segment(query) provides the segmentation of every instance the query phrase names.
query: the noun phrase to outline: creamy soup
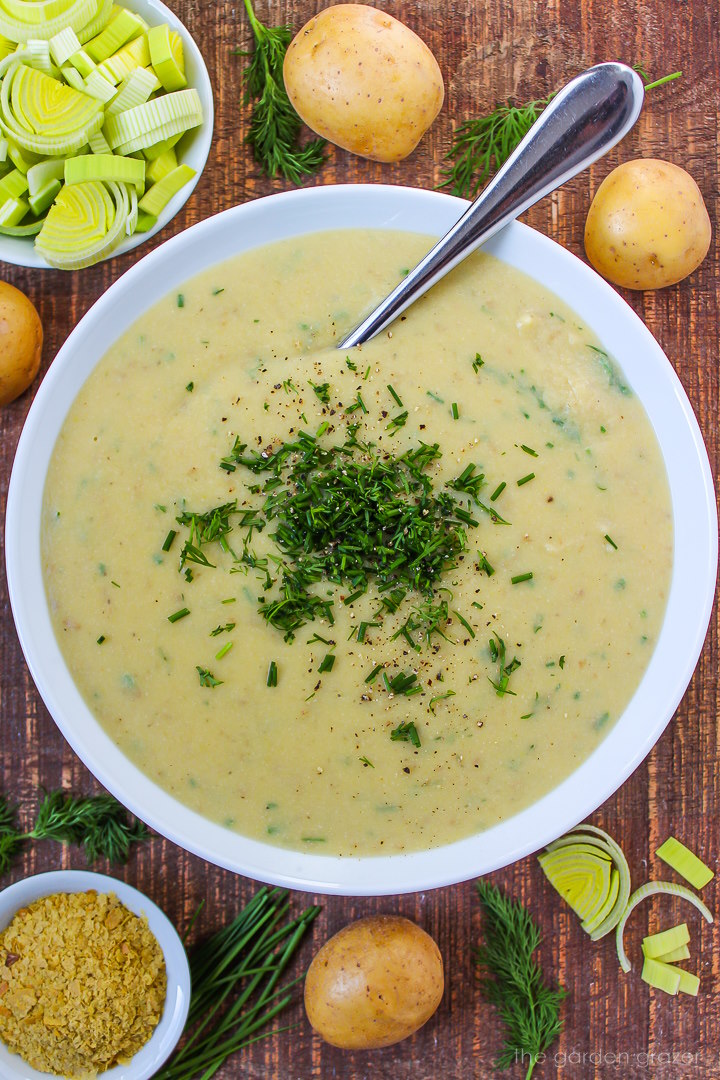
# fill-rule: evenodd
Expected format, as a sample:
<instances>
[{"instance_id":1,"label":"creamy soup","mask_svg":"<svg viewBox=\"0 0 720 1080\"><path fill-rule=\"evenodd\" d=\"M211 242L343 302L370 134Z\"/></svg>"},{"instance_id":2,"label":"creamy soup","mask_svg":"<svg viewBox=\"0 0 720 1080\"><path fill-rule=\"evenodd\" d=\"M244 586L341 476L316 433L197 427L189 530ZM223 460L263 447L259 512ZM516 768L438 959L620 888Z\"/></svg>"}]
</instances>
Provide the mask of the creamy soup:
<instances>
[{"instance_id":1,"label":"creamy soup","mask_svg":"<svg viewBox=\"0 0 720 1080\"><path fill-rule=\"evenodd\" d=\"M533 280L484 254L474 255L379 338L350 353L334 345L428 248L427 237L351 230L292 239L243 255L194 278L139 319L109 350L79 394L56 445L45 493L43 537L46 586L58 640L71 672L92 711L120 749L150 777L187 806L246 835L300 850L346 855L421 850L484 830L540 798L585 760L621 714L642 677L663 619L672 563L671 505L662 458L647 416L611 359L575 314Z\"/></svg>"}]
</instances>

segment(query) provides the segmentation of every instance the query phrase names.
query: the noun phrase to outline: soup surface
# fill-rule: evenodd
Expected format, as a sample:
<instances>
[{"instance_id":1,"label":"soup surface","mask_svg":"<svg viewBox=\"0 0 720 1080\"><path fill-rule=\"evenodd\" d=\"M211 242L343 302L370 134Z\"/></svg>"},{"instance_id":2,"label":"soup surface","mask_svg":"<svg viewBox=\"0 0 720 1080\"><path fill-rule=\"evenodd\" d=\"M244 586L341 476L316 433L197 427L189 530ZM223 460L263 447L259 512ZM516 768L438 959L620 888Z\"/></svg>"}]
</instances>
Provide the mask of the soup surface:
<instances>
[{"instance_id":1,"label":"soup surface","mask_svg":"<svg viewBox=\"0 0 720 1080\"><path fill-rule=\"evenodd\" d=\"M127 757L183 803L243 834L300 850L349 855L417 850L459 839L505 819L549 791L589 756L624 709L643 675L662 621L673 559L671 508L662 458L644 410L595 338L559 300L528 277L484 254L476 254L419 302L392 330L350 354L333 346L428 248L427 237L351 230L297 238L245 254L199 275L147 313L111 348L81 390L59 437L44 493L43 554L46 586L60 648L91 710Z\"/></svg>"}]
</instances>

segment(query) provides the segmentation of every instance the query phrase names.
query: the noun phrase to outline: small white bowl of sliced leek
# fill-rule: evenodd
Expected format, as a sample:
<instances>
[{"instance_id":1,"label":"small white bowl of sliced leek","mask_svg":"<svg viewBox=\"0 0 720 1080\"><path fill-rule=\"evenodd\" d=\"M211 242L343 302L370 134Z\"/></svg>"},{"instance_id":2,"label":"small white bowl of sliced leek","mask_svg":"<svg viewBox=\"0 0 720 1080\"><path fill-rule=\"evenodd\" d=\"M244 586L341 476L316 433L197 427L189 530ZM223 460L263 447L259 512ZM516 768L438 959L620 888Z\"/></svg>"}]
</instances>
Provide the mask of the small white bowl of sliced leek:
<instances>
[{"instance_id":1,"label":"small white bowl of sliced leek","mask_svg":"<svg viewBox=\"0 0 720 1080\"><path fill-rule=\"evenodd\" d=\"M40 268L79 269L133 249L167 225L191 195L205 165L212 138L214 114L212 88L202 55L186 28L160 0L122 0L122 7L109 0L4 0L0 5L0 262Z\"/></svg>"}]
</instances>

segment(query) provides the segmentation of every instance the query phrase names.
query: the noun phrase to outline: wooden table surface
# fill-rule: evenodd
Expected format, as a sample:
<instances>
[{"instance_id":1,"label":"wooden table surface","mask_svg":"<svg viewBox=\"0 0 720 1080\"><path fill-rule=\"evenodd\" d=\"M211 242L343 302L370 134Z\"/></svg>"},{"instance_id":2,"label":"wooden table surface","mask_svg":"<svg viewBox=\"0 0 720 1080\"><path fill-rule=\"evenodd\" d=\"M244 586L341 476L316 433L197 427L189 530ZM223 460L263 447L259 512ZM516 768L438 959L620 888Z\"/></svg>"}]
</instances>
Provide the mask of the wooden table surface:
<instances>
[{"instance_id":1,"label":"wooden table surface","mask_svg":"<svg viewBox=\"0 0 720 1080\"><path fill-rule=\"evenodd\" d=\"M654 78L682 68L683 78L653 91L634 131L608 157L528 213L525 220L583 258L583 224L592 193L613 165L636 156L667 158L688 169L699 184L715 226L718 207L719 54L716 4L705 0L485 0L385 0L376 4L409 24L430 44L446 79L446 100L440 117L409 160L386 166L333 150L315 183L381 182L431 188L439 182L442 159L457 123L492 108L499 99L542 97L591 63L616 59L643 65ZM702 977L699 998L672 998L619 971L612 936L592 945L572 913L547 884L533 856L492 875L492 879L528 904L545 934L540 957L547 973L568 989L564 1034L534 1075L544 1078L642 1077L687 1078L720 1076L720 933L690 913L694 967ZM252 1046L218 1073L219 1080L238 1077L424 1080L478 1080L498 1074L491 1063L500 1046L500 1025L478 992L472 955L482 926L472 881L430 893L373 899L317 898L324 908L314 930L315 944L360 914L397 911L415 919L437 939L446 963L446 993L438 1013L418 1035L400 1045L371 1053L347 1053L325 1046L312 1034L298 1005L293 1015L300 1026ZM680 708L648 759L591 820L609 830L626 851L635 882L666 875L653 851L672 832L715 866L719 851L718 638L715 615L700 661ZM244 143L249 111L241 105L243 60L230 51L252 43L241 0L170 0L204 51L215 93L216 123L209 163L191 200L170 225L139 252L217 211L289 186L262 176ZM2 791L20 804L25 817L35 812L38 788L63 785L83 793L99 790L96 782L66 744L41 701L24 663L10 612L3 566L0 579L0 634ZM714 242L705 263L686 282L660 291L625 295L674 364L698 417L715 471L718 463L718 342L720 333L718 245ZM256 884L214 867L157 836L116 873L148 893L183 927L202 898L208 899L198 932L217 927L255 890ZM45 328L43 374L71 329L101 293L139 257L133 253L76 273L41 271L0 264L0 276L26 291L38 306ZM32 398L32 390L0 413L0 497L3 508L15 447ZM85 865L82 854L42 842L30 848L1 885L36 871ZM323 5L316 0L257 0L258 17L272 25L285 21L298 28ZM627 938L637 952L640 935L688 915L668 900L638 910ZM711 907L720 913L720 892L715 881L702 894ZM525 1076L519 1064L507 1076Z\"/></svg>"}]
</instances>

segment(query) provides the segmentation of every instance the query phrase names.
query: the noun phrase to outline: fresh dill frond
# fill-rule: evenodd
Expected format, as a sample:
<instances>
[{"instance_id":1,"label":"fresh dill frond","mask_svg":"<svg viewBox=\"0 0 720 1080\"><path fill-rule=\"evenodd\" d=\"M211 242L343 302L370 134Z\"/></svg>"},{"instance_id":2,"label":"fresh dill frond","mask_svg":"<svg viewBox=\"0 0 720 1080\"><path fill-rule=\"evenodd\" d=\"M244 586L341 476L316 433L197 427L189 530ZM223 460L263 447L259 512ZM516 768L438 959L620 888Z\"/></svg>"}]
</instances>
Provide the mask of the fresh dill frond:
<instances>
[{"instance_id":1,"label":"fresh dill frond","mask_svg":"<svg viewBox=\"0 0 720 1080\"><path fill-rule=\"evenodd\" d=\"M314 139L302 146L299 139L302 122L288 98L283 79L283 61L293 35L289 26L268 27L258 20L253 9L252 0L243 0L256 44L244 75L245 103L254 102L251 115L250 126L246 139L253 151L254 158L268 176L275 177L278 173L293 183L300 184L304 175L315 173L324 162L325 139ZM233 55L249 55L241 50L234 50Z\"/></svg>"},{"instance_id":2,"label":"fresh dill frond","mask_svg":"<svg viewBox=\"0 0 720 1080\"><path fill-rule=\"evenodd\" d=\"M439 187L449 189L451 194L473 199L483 185L507 160L557 93L553 92L546 97L519 104L511 102L497 105L488 115L464 121L454 130L452 146L446 156L447 165L442 174L443 180ZM679 71L652 81L640 64L633 66L644 80L646 92L682 76Z\"/></svg>"},{"instance_id":3,"label":"fresh dill frond","mask_svg":"<svg viewBox=\"0 0 720 1080\"><path fill-rule=\"evenodd\" d=\"M444 181L438 187L449 189L451 194L467 198L473 198L491 175L502 166L525 136L555 94L551 94L547 98L529 101L522 105L500 104L488 115L463 122L455 129L453 146L445 157L448 164L443 172Z\"/></svg>"},{"instance_id":4,"label":"fresh dill frond","mask_svg":"<svg viewBox=\"0 0 720 1080\"><path fill-rule=\"evenodd\" d=\"M138 820L132 821L126 809L111 795L76 796L62 790L57 790L46 795L39 809L34 828L27 835L27 839L49 839L68 844L82 845L89 863L104 857L115 863L127 863L130 854L131 846L148 838L149 833L144 823Z\"/></svg>"},{"instance_id":5,"label":"fresh dill frond","mask_svg":"<svg viewBox=\"0 0 720 1080\"><path fill-rule=\"evenodd\" d=\"M507 899L499 889L482 879L476 885L484 916L485 942L476 949L476 960L482 970L481 989L486 999L497 1008L505 1027L503 1048L495 1063L495 1068L504 1069L522 1062L527 1064L526 1080L530 1078L537 1061L562 1031L563 1021L560 1015L560 1006L566 991L548 985L538 963L533 956L541 941L541 935L531 915L520 903Z\"/></svg>"},{"instance_id":6,"label":"fresh dill frond","mask_svg":"<svg viewBox=\"0 0 720 1080\"><path fill-rule=\"evenodd\" d=\"M112 795L77 796L60 789L46 794L39 808L33 829L24 833L17 825L16 808L10 805L4 796L0 796L0 875L9 870L25 842L31 840L53 840L61 843L83 846L87 860L90 864L103 857L114 863L127 863L133 843L145 841L150 834L142 821L131 819L126 809Z\"/></svg>"}]
</instances>

